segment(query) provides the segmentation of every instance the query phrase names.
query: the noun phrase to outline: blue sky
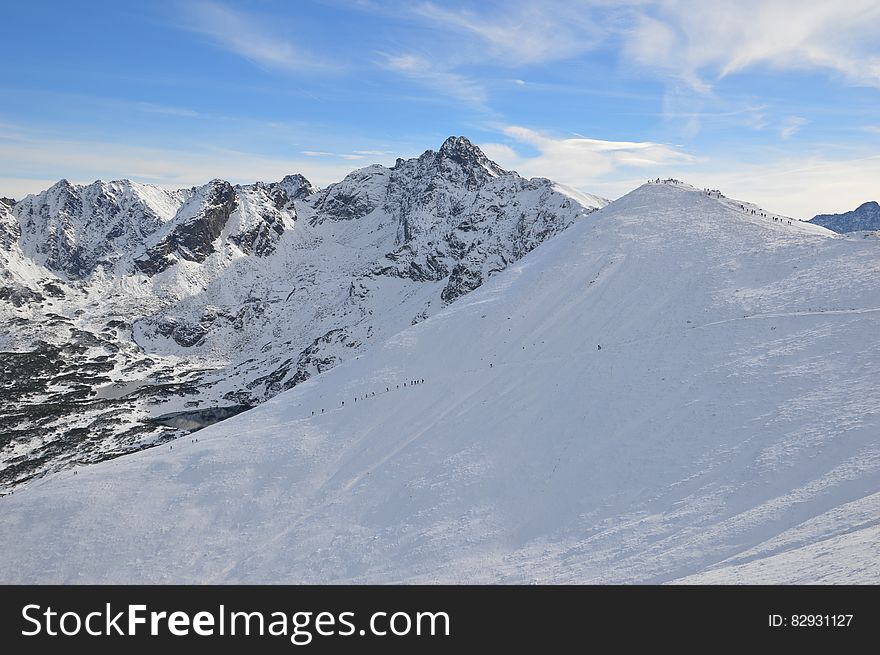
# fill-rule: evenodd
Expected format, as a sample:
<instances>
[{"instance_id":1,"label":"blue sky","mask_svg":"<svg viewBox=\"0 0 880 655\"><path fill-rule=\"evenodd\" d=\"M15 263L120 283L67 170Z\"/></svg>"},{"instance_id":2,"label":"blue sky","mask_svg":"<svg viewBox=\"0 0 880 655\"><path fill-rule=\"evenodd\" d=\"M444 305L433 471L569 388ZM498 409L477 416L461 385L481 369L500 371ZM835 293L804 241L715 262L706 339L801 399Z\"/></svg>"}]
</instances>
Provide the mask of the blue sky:
<instances>
[{"instance_id":1,"label":"blue sky","mask_svg":"<svg viewBox=\"0 0 880 655\"><path fill-rule=\"evenodd\" d=\"M528 176L546 176L591 193L616 198L650 177L673 176L800 217L845 210L880 195L880 5L876 0L819 1L607 0L478 3L359 0L225 2L210 0L168 0L152 2L49 2L5 3L0 112L0 194L16 197L44 188L63 176L77 182L126 177L171 187L197 185L217 176L242 183L300 171L321 186L337 180L356 167L416 155L452 134L465 134L502 165Z\"/></svg>"}]
</instances>

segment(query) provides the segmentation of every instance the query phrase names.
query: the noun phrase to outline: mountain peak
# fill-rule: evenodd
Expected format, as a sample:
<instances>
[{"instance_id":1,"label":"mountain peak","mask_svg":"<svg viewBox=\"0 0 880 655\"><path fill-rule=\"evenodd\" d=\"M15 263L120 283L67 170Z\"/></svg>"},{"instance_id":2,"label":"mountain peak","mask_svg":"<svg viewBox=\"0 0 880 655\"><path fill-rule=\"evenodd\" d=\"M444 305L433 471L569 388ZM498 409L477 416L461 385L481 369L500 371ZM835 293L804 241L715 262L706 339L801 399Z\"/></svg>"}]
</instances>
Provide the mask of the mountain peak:
<instances>
[{"instance_id":1,"label":"mountain peak","mask_svg":"<svg viewBox=\"0 0 880 655\"><path fill-rule=\"evenodd\" d=\"M70 189L74 186L66 178L62 178L57 182L50 187L49 187L48 191L61 191Z\"/></svg>"},{"instance_id":2,"label":"mountain peak","mask_svg":"<svg viewBox=\"0 0 880 655\"><path fill-rule=\"evenodd\" d=\"M441 153L461 150L466 150L480 153L479 148L473 144L470 140L463 136L456 136L452 135L446 139L441 146L440 151Z\"/></svg>"},{"instance_id":3,"label":"mountain peak","mask_svg":"<svg viewBox=\"0 0 880 655\"><path fill-rule=\"evenodd\" d=\"M467 138L463 136L451 136L444 141L438 153L438 157L443 160L452 161L465 168L483 168L493 176L503 175L508 172L494 162L487 158L483 152Z\"/></svg>"},{"instance_id":4,"label":"mountain peak","mask_svg":"<svg viewBox=\"0 0 880 655\"><path fill-rule=\"evenodd\" d=\"M316 192L316 187L306 178L301 173L286 175L279 184L287 193L290 199L300 199L308 196Z\"/></svg>"}]
</instances>

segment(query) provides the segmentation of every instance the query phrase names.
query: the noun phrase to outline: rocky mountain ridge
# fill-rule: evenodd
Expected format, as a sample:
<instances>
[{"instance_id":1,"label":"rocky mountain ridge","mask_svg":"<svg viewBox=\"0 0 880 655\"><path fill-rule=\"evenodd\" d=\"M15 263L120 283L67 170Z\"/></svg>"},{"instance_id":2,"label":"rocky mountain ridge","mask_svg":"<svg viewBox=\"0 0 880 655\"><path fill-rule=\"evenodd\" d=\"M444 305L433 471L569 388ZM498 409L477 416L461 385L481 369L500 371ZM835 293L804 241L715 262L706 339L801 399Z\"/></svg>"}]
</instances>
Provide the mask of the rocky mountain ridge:
<instances>
[{"instance_id":1,"label":"rocky mountain ridge","mask_svg":"<svg viewBox=\"0 0 880 655\"><path fill-rule=\"evenodd\" d=\"M576 199L549 179L525 179L499 167L464 137L451 137L437 150L387 167L370 165L319 191L300 175L242 186L217 179L199 187L171 191L126 180L75 185L63 180L42 193L0 204L0 347L4 361L0 391L0 410L8 419L0 432L0 479L7 489L42 473L78 462L97 461L184 435L168 417L186 413L191 426L202 412L206 422L261 402L367 350L371 344L439 311L553 236L607 202L599 198Z\"/></svg>"},{"instance_id":2,"label":"rocky mountain ridge","mask_svg":"<svg viewBox=\"0 0 880 655\"><path fill-rule=\"evenodd\" d=\"M839 214L817 215L809 221L840 233L845 233L861 231L875 231L880 230L880 205L875 201L868 201L852 211Z\"/></svg>"}]
</instances>

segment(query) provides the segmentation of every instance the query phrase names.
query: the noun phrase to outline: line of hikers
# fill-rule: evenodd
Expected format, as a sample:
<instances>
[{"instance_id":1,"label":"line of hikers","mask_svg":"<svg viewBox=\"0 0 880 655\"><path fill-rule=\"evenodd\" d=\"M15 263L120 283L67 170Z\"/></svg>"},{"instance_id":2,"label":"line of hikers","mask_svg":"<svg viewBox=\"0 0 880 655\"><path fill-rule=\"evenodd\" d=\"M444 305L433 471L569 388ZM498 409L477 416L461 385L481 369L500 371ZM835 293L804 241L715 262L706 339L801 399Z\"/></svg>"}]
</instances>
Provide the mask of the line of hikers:
<instances>
[{"instance_id":1,"label":"line of hikers","mask_svg":"<svg viewBox=\"0 0 880 655\"><path fill-rule=\"evenodd\" d=\"M395 389L399 389L403 387L420 385L425 383L425 379L412 379L401 384L399 383L395 385ZM365 394L359 399L365 400L376 396L376 392L373 391ZM391 391L390 386L386 386L385 393L389 393ZM353 402L357 402L360 396L354 396ZM340 407L344 407L346 405L344 399L341 403ZM322 408L320 410L320 414L324 414L326 409ZM311 416L315 416L316 410L311 410Z\"/></svg>"},{"instance_id":2,"label":"line of hikers","mask_svg":"<svg viewBox=\"0 0 880 655\"><path fill-rule=\"evenodd\" d=\"M766 218L769 217L775 222L783 222L783 217L777 217L769 216L764 212L754 209L749 209L741 204L740 206L741 210L749 214L758 216ZM792 224L792 220L786 218L788 226Z\"/></svg>"},{"instance_id":3,"label":"line of hikers","mask_svg":"<svg viewBox=\"0 0 880 655\"><path fill-rule=\"evenodd\" d=\"M743 204L740 204L740 210L748 214L766 218L769 217L774 221L783 221L783 217L773 217L759 210L746 208ZM704 188L703 191L711 197L721 198L725 197L719 190L715 189ZM792 221L789 219L785 219L788 225L792 225ZM660 182L659 177L656 181Z\"/></svg>"},{"instance_id":4,"label":"line of hikers","mask_svg":"<svg viewBox=\"0 0 880 655\"><path fill-rule=\"evenodd\" d=\"M673 178L663 179L659 178L651 179L650 178L649 183L660 184L682 184L679 180ZM708 196L718 198L724 198L725 196L718 189L703 188L703 192L707 194ZM769 217L766 213L753 209L749 209L741 204L740 209L748 214L764 217ZM770 217L775 221L782 221L782 217ZM785 219L790 226L793 222L788 219Z\"/></svg>"}]
</instances>

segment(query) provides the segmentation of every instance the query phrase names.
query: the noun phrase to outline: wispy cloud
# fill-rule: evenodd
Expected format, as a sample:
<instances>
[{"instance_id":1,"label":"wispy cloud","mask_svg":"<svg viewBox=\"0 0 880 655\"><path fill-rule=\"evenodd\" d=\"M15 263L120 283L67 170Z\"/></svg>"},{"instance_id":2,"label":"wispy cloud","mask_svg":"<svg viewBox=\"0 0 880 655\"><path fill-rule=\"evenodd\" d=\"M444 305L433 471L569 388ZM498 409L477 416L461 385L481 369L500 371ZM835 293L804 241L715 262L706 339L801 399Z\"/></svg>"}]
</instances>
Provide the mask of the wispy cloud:
<instances>
[{"instance_id":1,"label":"wispy cloud","mask_svg":"<svg viewBox=\"0 0 880 655\"><path fill-rule=\"evenodd\" d=\"M847 211L872 198L865 190L875 188L880 172L880 156L828 156L809 152L798 156L767 156L758 164L722 158L697 158L669 146L648 142L626 142L579 138L555 138L518 126L509 126L502 131L516 142L534 148L538 155L525 156L509 144L489 143L480 145L486 154L504 167L515 169L523 175L547 177L583 191L615 198L631 190L653 175L674 176L696 185L721 189L726 195L755 202L773 211L807 219L817 214ZM662 172L648 172L662 167Z\"/></svg>"},{"instance_id":2,"label":"wispy cloud","mask_svg":"<svg viewBox=\"0 0 880 655\"><path fill-rule=\"evenodd\" d=\"M693 138L705 128L732 127L753 130L764 130L769 124L768 114L772 114L772 109L768 104L748 99L725 98L695 90L691 87L677 82L668 84L662 96L660 115L665 122L680 126L679 131L684 138Z\"/></svg>"},{"instance_id":3,"label":"wispy cloud","mask_svg":"<svg viewBox=\"0 0 880 655\"><path fill-rule=\"evenodd\" d=\"M366 159L368 157L385 156L391 154L389 151L371 150L356 150L352 152L337 153L326 151L317 151L307 150L300 153L308 157L340 158L344 160L353 161Z\"/></svg>"},{"instance_id":4,"label":"wispy cloud","mask_svg":"<svg viewBox=\"0 0 880 655\"><path fill-rule=\"evenodd\" d=\"M463 75L451 71L421 55L408 53L395 55L383 54L379 64L387 70L399 74L442 94L464 102L476 107L484 107L487 100L487 94L485 88L477 82Z\"/></svg>"},{"instance_id":5,"label":"wispy cloud","mask_svg":"<svg viewBox=\"0 0 880 655\"><path fill-rule=\"evenodd\" d=\"M560 2L556 0L545 0L541 3L509 1L505 3L502 11L490 5L484 13L471 9L451 8L427 1L410 7L413 13L436 28L446 28L463 35L475 37L489 47L489 54L499 63L506 65L530 64L568 59L596 47L603 37L603 30L592 18L587 3Z\"/></svg>"},{"instance_id":6,"label":"wispy cloud","mask_svg":"<svg viewBox=\"0 0 880 655\"><path fill-rule=\"evenodd\" d=\"M700 91L707 92L715 80L758 66L781 70L824 70L837 74L850 83L880 87L880 50L876 36L880 28L880 5L874 0L848 0L844 2L828 2L824 0L744 0L734 3L723 0L661 0L634 7L630 24L622 29L626 57L641 66L666 72Z\"/></svg>"},{"instance_id":7,"label":"wispy cloud","mask_svg":"<svg viewBox=\"0 0 880 655\"><path fill-rule=\"evenodd\" d=\"M492 2L464 7L431 1L410 5L394 4L395 11L414 18L421 27L430 29L435 51L428 55L405 54L386 58L381 65L409 77L442 94L480 106L487 106L487 84L472 64L519 69L555 62L582 60L585 53L599 49L628 69L648 73L693 95L711 96L719 80L754 68L828 72L849 84L880 86L880 4L875 0L850 0L841 3L824 0L744 0L734 3L724 0L551 0L538 4L521 0L507 0L502 6ZM779 120L750 110L751 129L762 129ZM693 135L702 128L699 116L688 119L684 133ZM789 137L796 129L784 131ZM513 83L525 85L520 78Z\"/></svg>"},{"instance_id":8,"label":"wispy cloud","mask_svg":"<svg viewBox=\"0 0 880 655\"><path fill-rule=\"evenodd\" d=\"M788 139L796 133L805 125L810 122L805 118L797 116L790 116L784 120L779 132L781 139Z\"/></svg>"},{"instance_id":9,"label":"wispy cloud","mask_svg":"<svg viewBox=\"0 0 880 655\"><path fill-rule=\"evenodd\" d=\"M324 72L340 69L339 65L309 52L269 25L267 21L209 0L191 0L183 5L181 28L206 36L216 46L240 56L259 66L296 72Z\"/></svg>"},{"instance_id":10,"label":"wispy cloud","mask_svg":"<svg viewBox=\"0 0 880 655\"><path fill-rule=\"evenodd\" d=\"M187 118L203 118L204 116L197 111L187 108L163 105L147 102L132 102L133 108L147 113L162 114L172 116Z\"/></svg>"},{"instance_id":11,"label":"wispy cloud","mask_svg":"<svg viewBox=\"0 0 880 655\"><path fill-rule=\"evenodd\" d=\"M599 179L621 169L652 169L672 163L693 162L693 157L670 146L647 141L611 141L578 136L565 138L554 137L525 127L511 125L503 128L504 134L518 143L535 149L538 154L534 156L520 155L511 145L490 143L482 146L487 154L504 166L515 169L523 175L547 177L571 186L589 191Z\"/></svg>"},{"instance_id":12,"label":"wispy cloud","mask_svg":"<svg viewBox=\"0 0 880 655\"><path fill-rule=\"evenodd\" d=\"M490 3L484 10L453 8L432 1L412 5L409 12L433 28L483 45L480 56L502 66L517 66L569 60L610 43L620 43L619 50L627 62L665 75L707 94L718 79L758 66L781 70L817 70L835 73L849 83L880 86L880 48L876 36L880 29L880 5L874 0L848 0L842 3L825 0L743 0L734 3L727 0L573 0L536 3L508 0L502 10Z\"/></svg>"}]
</instances>

